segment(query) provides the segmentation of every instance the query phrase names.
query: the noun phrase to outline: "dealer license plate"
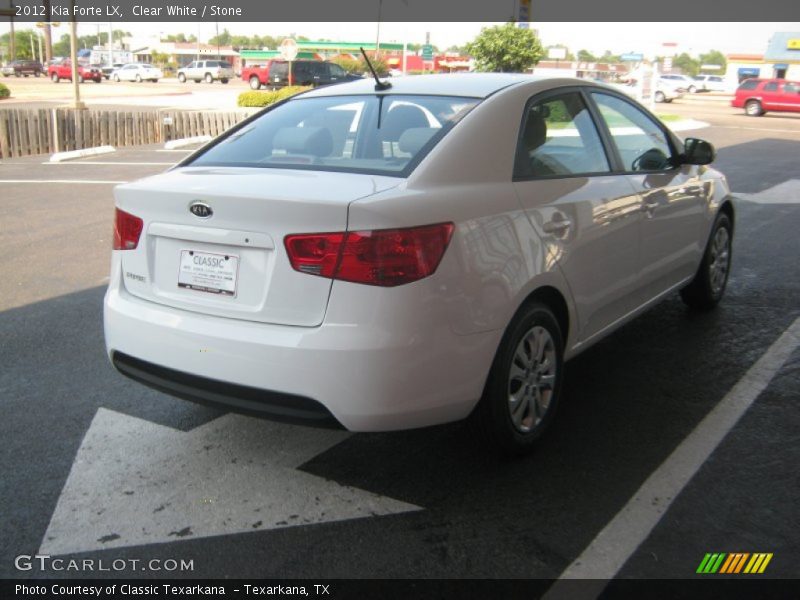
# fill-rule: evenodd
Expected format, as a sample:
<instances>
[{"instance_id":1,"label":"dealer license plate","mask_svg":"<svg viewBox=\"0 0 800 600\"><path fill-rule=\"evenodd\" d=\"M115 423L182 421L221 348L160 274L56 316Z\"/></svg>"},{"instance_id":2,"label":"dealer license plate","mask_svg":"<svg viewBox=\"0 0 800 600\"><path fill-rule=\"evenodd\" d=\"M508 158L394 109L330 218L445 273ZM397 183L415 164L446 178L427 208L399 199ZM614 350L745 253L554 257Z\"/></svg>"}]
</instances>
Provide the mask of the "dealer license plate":
<instances>
[{"instance_id":1,"label":"dealer license plate","mask_svg":"<svg viewBox=\"0 0 800 600\"><path fill-rule=\"evenodd\" d=\"M186 289L228 296L235 296L237 280L239 257L234 255L219 254L202 252L191 250L181 250L180 265L178 277L178 286Z\"/></svg>"}]
</instances>

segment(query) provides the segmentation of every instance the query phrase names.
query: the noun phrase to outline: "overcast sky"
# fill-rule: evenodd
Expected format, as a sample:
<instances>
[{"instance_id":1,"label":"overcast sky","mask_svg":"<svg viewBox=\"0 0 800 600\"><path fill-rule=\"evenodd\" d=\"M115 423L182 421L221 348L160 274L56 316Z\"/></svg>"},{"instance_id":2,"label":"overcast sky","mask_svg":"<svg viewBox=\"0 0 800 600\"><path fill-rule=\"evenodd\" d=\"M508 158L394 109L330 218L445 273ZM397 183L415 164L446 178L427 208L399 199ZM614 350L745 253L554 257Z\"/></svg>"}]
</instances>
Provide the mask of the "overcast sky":
<instances>
[{"instance_id":1,"label":"overcast sky","mask_svg":"<svg viewBox=\"0 0 800 600\"><path fill-rule=\"evenodd\" d=\"M585 48L597 54L610 49L613 53L641 52L647 55L661 54L661 45L665 42L679 43L679 50L696 54L715 48L725 53L762 53L772 33L779 31L800 31L800 23L531 23L531 27L538 30L544 45L564 43L573 51ZM326 38L341 41L359 41L372 42L376 39L377 27L375 23L328 23L306 22L294 23L278 22L274 23L219 23L220 31L227 28L231 33L249 35L253 34L278 36L292 34L303 35L312 39ZM405 36L407 42L423 43L426 31L431 33L431 42L443 48L456 44L460 45L474 38L487 23L395 23L383 22L381 26L380 40L402 42ZM149 35L155 32L197 34L198 24L186 23L128 23L123 26L137 36ZM201 40L206 40L215 35L216 25L212 22L199 24ZM97 29L93 24L82 24L80 34L84 35Z\"/></svg>"}]
</instances>

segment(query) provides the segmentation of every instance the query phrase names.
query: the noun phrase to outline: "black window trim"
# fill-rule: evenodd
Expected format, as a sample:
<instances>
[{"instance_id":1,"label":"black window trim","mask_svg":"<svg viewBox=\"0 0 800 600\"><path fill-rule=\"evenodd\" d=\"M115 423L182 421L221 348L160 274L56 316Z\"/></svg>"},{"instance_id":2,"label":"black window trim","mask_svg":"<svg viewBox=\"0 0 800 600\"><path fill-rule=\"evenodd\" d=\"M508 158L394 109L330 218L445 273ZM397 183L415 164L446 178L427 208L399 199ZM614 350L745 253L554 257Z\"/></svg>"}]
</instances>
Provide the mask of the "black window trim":
<instances>
[{"instance_id":1,"label":"black window trim","mask_svg":"<svg viewBox=\"0 0 800 600\"><path fill-rule=\"evenodd\" d=\"M584 91L596 120L600 120L599 127L602 136L610 144L614 158L614 174L624 175L663 174L674 172L682 166L681 158L683 154L682 144L679 144L675 136L653 113L630 97L616 91L598 87L586 87ZM608 126L603 117L593 96L596 93L603 94L617 98L639 110L664 134L671 151L671 160L677 163L666 169L652 170L629 170L624 163Z\"/></svg>"},{"instance_id":2,"label":"black window trim","mask_svg":"<svg viewBox=\"0 0 800 600\"><path fill-rule=\"evenodd\" d=\"M514 148L514 160L512 164L512 182L521 182L560 179L596 177L615 175L615 167L607 140L603 135L591 106L583 92L586 86L576 85L569 85L540 92L530 97L525 103ZM588 110L594 126L603 147L605 156L609 167L608 171L546 175L521 175L517 173L517 157L529 111L532 105L548 98L564 95L568 93L578 93Z\"/></svg>"}]
</instances>

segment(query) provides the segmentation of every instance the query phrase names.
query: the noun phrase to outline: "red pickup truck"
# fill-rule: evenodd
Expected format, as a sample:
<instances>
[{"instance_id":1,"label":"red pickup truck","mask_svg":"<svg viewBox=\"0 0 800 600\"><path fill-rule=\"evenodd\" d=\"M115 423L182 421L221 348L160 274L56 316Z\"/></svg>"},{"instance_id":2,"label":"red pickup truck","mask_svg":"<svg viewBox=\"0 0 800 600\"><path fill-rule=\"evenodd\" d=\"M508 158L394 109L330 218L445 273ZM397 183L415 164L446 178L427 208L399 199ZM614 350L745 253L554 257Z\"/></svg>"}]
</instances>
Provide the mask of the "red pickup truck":
<instances>
[{"instance_id":1,"label":"red pickup truck","mask_svg":"<svg viewBox=\"0 0 800 600\"><path fill-rule=\"evenodd\" d=\"M59 63L48 65L48 75L53 82L57 83L62 79L72 80L72 66L70 60L65 60ZM96 83L100 83L104 77L101 69L96 67L86 66L78 64L77 68L78 82L82 83L86 80L92 80Z\"/></svg>"}]
</instances>

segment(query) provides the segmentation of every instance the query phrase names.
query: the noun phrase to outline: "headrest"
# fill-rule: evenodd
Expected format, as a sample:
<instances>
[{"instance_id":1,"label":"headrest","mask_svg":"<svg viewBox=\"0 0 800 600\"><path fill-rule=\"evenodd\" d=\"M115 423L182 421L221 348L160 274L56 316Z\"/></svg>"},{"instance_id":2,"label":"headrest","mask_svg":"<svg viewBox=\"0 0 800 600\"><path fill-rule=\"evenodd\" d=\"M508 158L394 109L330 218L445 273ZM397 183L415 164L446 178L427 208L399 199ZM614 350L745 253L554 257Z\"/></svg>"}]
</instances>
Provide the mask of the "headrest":
<instances>
[{"instance_id":1,"label":"headrest","mask_svg":"<svg viewBox=\"0 0 800 600\"><path fill-rule=\"evenodd\" d=\"M291 154L304 154L319 157L328 156L333 150L333 139L329 130L322 127L288 127L277 130L273 139L273 149L283 150Z\"/></svg>"},{"instance_id":2,"label":"headrest","mask_svg":"<svg viewBox=\"0 0 800 600\"><path fill-rule=\"evenodd\" d=\"M529 152L534 150L545 143L547 134L547 129L545 119L540 115L531 111L526 122L524 134L524 141L525 147Z\"/></svg>"},{"instance_id":3,"label":"headrest","mask_svg":"<svg viewBox=\"0 0 800 600\"><path fill-rule=\"evenodd\" d=\"M392 140L399 140L403 132L411 128L424 128L429 126L428 120L424 112L418 106L404 105L398 105L387 112L381 127L383 134L383 139Z\"/></svg>"},{"instance_id":4,"label":"headrest","mask_svg":"<svg viewBox=\"0 0 800 600\"><path fill-rule=\"evenodd\" d=\"M399 138L398 143L400 151L415 154L434 136L438 129L429 127L414 127L406 130Z\"/></svg>"}]
</instances>

